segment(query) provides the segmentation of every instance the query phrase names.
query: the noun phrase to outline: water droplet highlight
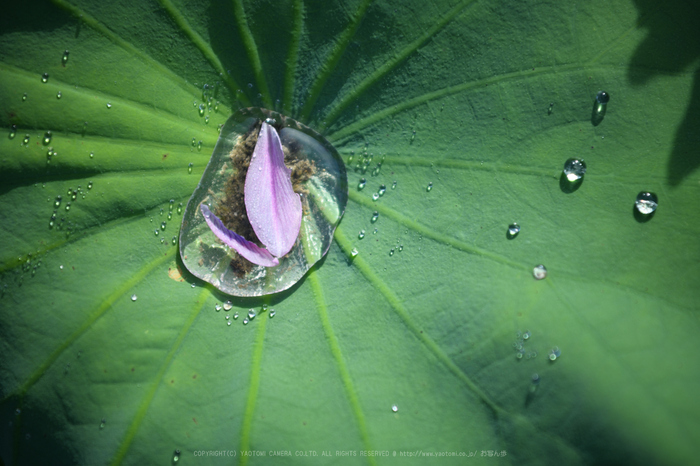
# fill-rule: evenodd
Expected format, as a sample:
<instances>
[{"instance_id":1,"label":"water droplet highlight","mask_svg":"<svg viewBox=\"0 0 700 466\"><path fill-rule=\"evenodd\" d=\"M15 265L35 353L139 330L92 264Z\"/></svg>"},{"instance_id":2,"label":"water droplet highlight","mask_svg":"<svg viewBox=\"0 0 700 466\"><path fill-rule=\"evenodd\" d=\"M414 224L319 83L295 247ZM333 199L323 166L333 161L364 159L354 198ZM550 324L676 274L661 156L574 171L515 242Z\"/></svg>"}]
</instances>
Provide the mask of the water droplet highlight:
<instances>
[{"instance_id":1,"label":"water droplet highlight","mask_svg":"<svg viewBox=\"0 0 700 466\"><path fill-rule=\"evenodd\" d=\"M658 206L658 199L655 193L641 191L637 196L635 202L635 207L638 212L644 215L649 215L655 212Z\"/></svg>"},{"instance_id":2,"label":"water droplet highlight","mask_svg":"<svg viewBox=\"0 0 700 466\"><path fill-rule=\"evenodd\" d=\"M545 267L545 266L540 264L533 268L533 277L538 280L541 280L547 277L547 271Z\"/></svg>"}]
</instances>

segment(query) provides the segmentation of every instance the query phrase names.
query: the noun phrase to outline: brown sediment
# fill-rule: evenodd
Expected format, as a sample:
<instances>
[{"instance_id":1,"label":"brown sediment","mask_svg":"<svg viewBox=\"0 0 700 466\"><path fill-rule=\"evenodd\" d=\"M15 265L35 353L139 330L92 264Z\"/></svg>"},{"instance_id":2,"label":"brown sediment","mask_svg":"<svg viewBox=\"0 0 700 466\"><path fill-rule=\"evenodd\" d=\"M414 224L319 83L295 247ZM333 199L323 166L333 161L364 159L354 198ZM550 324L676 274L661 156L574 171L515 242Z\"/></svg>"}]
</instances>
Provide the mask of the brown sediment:
<instances>
[{"instance_id":1,"label":"brown sediment","mask_svg":"<svg viewBox=\"0 0 700 466\"><path fill-rule=\"evenodd\" d=\"M244 197L245 180L262 122L258 120L246 134L242 136L229 155L234 171L226 185L224 198L215 208L214 212L228 229L233 231L259 246L263 246L255 234L247 215ZM295 144L291 148L283 147L285 158L285 165L292 170L291 177L294 192L301 193L307 196L308 192L303 185L317 172L314 162L304 158L300 158L300 150ZM237 277L241 278L251 271L254 265L236 253L230 264L231 268ZM281 126L274 125L276 130L282 130Z\"/></svg>"}]
</instances>

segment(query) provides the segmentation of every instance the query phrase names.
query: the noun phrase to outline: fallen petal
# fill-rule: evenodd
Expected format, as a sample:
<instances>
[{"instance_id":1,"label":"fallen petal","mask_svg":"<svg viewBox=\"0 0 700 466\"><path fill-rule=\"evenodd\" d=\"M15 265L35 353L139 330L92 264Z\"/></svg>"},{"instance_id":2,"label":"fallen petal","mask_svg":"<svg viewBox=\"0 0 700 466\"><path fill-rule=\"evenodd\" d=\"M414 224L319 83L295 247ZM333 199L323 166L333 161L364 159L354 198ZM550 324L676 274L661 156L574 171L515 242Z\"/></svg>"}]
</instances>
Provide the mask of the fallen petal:
<instances>
[{"instance_id":1,"label":"fallen petal","mask_svg":"<svg viewBox=\"0 0 700 466\"><path fill-rule=\"evenodd\" d=\"M278 259L272 256L269 251L260 247L225 227L221 220L214 214L210 210L207 205L201 203L200 209L209 227L220 240L230 247L234 248L241 256L253 263L267 267L273 267L279 265Z\"/></svg>"},{"instance_id":2,"label":"fallen petal","mask_svg":"<svg viewBox=\"0 0 700 466\"><path fill-rule=\"evenodd\" d=\"M275 128L263 122L246 177L244 196L248 218L257 236L271 254L277 257L282 257L292 249L299 234L302 214L301 200L298 194L293 191L291 180L291 170L284 165L284 155L278 133Z\"/></svg>"}]
</instances>

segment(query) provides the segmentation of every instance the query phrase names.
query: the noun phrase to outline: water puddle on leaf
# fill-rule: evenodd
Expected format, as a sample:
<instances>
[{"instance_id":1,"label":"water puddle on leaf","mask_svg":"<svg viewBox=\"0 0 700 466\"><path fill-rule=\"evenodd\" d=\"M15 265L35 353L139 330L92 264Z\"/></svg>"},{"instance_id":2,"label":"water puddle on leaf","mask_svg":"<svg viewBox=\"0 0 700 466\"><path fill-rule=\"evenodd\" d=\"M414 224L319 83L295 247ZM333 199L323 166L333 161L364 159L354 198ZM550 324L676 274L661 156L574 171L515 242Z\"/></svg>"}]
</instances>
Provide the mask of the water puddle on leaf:
<instances>
[{"instance_id":1,"label":"water puddle on leaf","mask_svg":"<svg viewBox=\"0 0 700 466\"><path fill-rule=\"evenodd\" d=\"M259 296L285 290L294 285L328 251L335 229L343 215L347 200L348 186L345 166L336 150L320 135L308 127L278 113L264 109L251 108L238 110L224 125L210 160L197 187L185 208L179 240L181 260L191 273L227 294L235 296ZM228 229L261 246L248 220L244 198L244 189L247 171L261 125L265 120L278 131L285 155L285 163L292 171L291 179L294 191L301 195L302 205L301 228L296 242L289 253L279 259L279 265L275 267L263 267L249 262L219 240L208 226L200 210L200 205L204 202Z\"/></svg>"}]
</instances>

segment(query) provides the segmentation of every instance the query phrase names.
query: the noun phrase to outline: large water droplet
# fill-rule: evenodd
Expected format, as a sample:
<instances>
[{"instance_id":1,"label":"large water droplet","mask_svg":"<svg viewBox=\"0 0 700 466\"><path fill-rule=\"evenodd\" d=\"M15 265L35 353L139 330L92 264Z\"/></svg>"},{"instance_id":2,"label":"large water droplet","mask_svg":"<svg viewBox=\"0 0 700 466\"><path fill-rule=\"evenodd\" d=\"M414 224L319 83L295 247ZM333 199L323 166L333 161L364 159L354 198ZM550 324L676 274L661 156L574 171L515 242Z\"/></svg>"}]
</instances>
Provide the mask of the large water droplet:
<instances>
[{"instance_id":1,"label":"large water droplet","mask_svg":"<svg viewBox=\"0 0 700 466\"><path fill-rule=\"evenodd\" d=\"M509 239L515 238L518 234L519 233L521 228L520 225L514 222L508 226L507 234Z\"/></svg>"},{"instance_id":2,"label":"large water droplet","mask_svg":"<svg viewBox=\"0 0 700 466\"><path fill-rule=\"evenodd\" d=\"M347 180L345 168L339 155L325 139L313 130L281 114L267 110L251 108L238 110L224 125L210 161L184 212L180 237L180 254L186 267L196 276L210 283L225 293L236 296L259 296L287 289L303 277L310 267L324 256L330 246L334 231L344 211L347 200ZM252 240L253 231L246 217L239 214L246 212L242 189L261 123L268 118L273 118L286 154L286 164L292 171L292 183L295 191L301 194L303 212L299 237L290 252L279 259L280 265L276 267L257 266L240 257L234 250L223 245L208 227L198 207L205 202L229 229Z\"/></svg>"},{"instance_id":3,"label":"large water droplet","mask_svg":"<svg viewBox=\"0 0 700 466\"><path fill-rule=\"evenodd\" d=\"M544 279L547 275L547 271L544 265L537 265L537 266L533 268L533 275L535 279L540 280Z\"/></svg>"},{"instance_id":4,"label":"large water droplet","mask_svg":"<svg viewBox=\"0 0 700 466\"><path fill-rule=\"evenodd\" d=\"M586 171L586 165L583 159L569 158L564 165L563 172L569 182L576 182L582 179Z\"/></svg>"},{"instance_id":5,"label":"large water droplet","mask_svg":"<svg viewBox=\"0 0 700 466\"><path fill-rule=\"evenodd\" d=\"M658 199L655 193L641 191L637 196L635 203L635 207L639 213L645 215L649 215L656 211L658 204Z\"/></svg>"},{"instance_id":6,"label":"large water droplet","mask_svg":"<svg viewBox=\"0 0 700 466\"><path fill-rule=\"evenodd\" d=\"M41 80L43 83L47 83L49 78L49 74L47 72L42 74Z\"/></svg>"}]
</instances>

